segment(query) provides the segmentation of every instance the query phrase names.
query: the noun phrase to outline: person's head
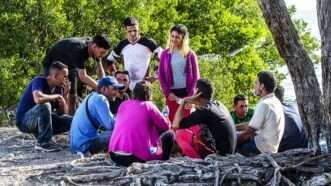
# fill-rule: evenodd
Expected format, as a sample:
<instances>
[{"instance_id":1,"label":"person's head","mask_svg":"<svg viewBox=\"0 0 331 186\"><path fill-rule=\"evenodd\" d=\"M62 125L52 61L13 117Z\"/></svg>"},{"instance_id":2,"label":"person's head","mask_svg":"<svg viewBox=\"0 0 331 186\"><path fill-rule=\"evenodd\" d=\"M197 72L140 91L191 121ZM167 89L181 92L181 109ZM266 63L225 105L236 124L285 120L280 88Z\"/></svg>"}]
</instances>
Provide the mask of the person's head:
<instances>
[{"instance_id":1,"label":"person's head","mask_svg":"<svg viewBox=\"0 0 331 186\"><path fill-rule=\"evenodd\" d=\"M255 95L259 96L263 96L262 97L270 93L273 93L276 85L276 81L272 73L267 71L262 71L258 73L255 85Z\"/></svg>"},{"instance_id":2,"label":"person's head","mask_svg":"<svg viewBox=\"0 0 331 186\"><path fill-rule=\"evenodd\" d=\"M96 35L95 37L94 35L91 45L89 47L89 52L90 56L96 59L100 59L105 57L108 52L108 51L110 48L110 43L108 39L105 35Z\"/></svg>"},{"instance_id":3,"label":"person's head","mask_svg":"<svg viewBox=\"0 0 331 186\"><path fill-rule=\"evenodd\" d=\"M199 79L196 83L196 94L199 94L200 92L199 101L206 100L211 100L213 98L214 90L214 86L212 82L210 80L206 79Z\"/></svg>"},{"instance_id":4,"label":"person's head","mask_svg":"<svg viewBox=\"0 0 331 186\"><path fill-rule=\"evenodd\" d=\"M140 36L139 29L139 24L138 20L134 17L126 17L123 23L124 27L125 30L127 34L127 38L129 41L130 42L134 42L138 40Z\"/></svg>"},{"instance_id":5,"label":"person's head","mask_svg":"<svg viewBox=\"0 0 331 186\"><path fill-rule=\"evenodd\" d=\"M97 91L105 96L109 99L113 98L117 96L118 90L123 89L124 87L124 85L117 82L117 81L114 77L110 76L106 76L104 77L98 81Z\"/></svg>"},{"instance_id":6,"label":"person's head","mask_svg":"<svg viewBox=\"0 0 331 186\"><path fill-rule=\"evenodd\" d=\"M67 65L66 65L59 61L56 61L51 64L49 73L48 78L50 80L51 86L63 86L68 79L68 69Z\"/></svg>"},{"instance_id":7,"label":"person's head","mask_svg":"<svg viewBox=\"0 0 331 186\"><path fill-rule=\"evenodd\" d=\"M136 99L142 101L150 101L152 96L152 86L150 82L143 80L145 81L141 81L136 84L133 90L133 99Z\"/></svg>"},{"instance_id":8,"label":"person's head","mask_svg":"<svg viewBox=\"0 0 331 186\"><path fill-rule=\"evenodd\" d=\"M248 110L248 98L246 96L242 95L238 95L234 97L233 104L234 110L237 116L241 118L246 116L245 115L247 114Z\"/></svg>"},{"instance_id":9,"label":"person's head","mask_svg":"<svg viewBox=\"0 0 331 186\"><path fill-rule=\"evenodd\" d=\"M171 52L177 49L178 49L183 56L186 56L188 53L190 49L189 46L189 34L188 30L186 26L182 24L177 24L170 29L169 37L167 45Z\"/></svg>"},{"instance_id":10,"label":"person's head","mask_svg":"<svg viewBox=\"0 0 331 186\"><path fill-rule=\"evenodd\" d=\"M123 92L126 92L128 90L130 82L129 72L125 70L126 71L116 71L115 73L115 77L117 81L125 86L125 89L124 87Z\"/></svg>"},{"instance_id":11,"label":"person's head","mask_svg":"<svg viewBox=\"0 0 331 186\"><path fill-rule=\"evenodd\" d=\"M283 87L279 85L278 85L275 90L274 92L275 96L279 99L282 104L284 100L284 87Z\"/></svg>"}]
</instances>

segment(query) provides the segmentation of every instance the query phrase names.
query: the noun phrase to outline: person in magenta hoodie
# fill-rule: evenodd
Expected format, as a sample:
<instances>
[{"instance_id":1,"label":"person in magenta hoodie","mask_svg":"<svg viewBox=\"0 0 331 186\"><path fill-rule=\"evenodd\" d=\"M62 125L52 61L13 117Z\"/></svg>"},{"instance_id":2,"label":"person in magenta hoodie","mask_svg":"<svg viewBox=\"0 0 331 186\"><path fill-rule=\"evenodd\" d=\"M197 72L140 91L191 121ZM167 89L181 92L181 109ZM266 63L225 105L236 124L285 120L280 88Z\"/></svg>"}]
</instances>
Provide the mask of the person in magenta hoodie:
<instances>
[{"instance_id":1,"label":"person in magenta hoodie","mask_svg":"<svg viewBox=\"0 0 331 186\"><path fill-rule=\"evenodd\" d=\"M169 118L172 122L177 109L179 105L177 103L181 97L182 98L193 95L196 82L200 77L198 63L196 54L189 47L189 35L186 25L178 24L171 28L167 46L167 48L161 53L159 69L158 70L158 78L160 82L162 91L166 99L167 106L169 107ZM188 115L190 110L186 110Z\"/></svg>"},{"instance_id":2,"label":"person in magenta hoodie","mask_svg":"<svg viewBox=\"0 0 331 186\"><path fill-rule=\"evenodd\" d=\"M171 124L161 113L156 106L151 100L151 84L145 80L137 83L133 91L133 99L125 101L119 107L115 123L115 127L109 143L109 152L112 160L119 165L128 166L134 162L143 162L151 160L165 160L169 159L171 149L174 143L174 133L170 129Z\"/></svg>"},{"instance_id":3,"label":"person in magenta hoodie","mask_svg":"<svg viewBox=\"0 0 331 186\"><path fill-rule=\"evenodd\" d=\"M158 71L158 76L163 94L166 98L166 104L169 109L169 118L172 123L175 114L179 106L178 102L182 98L192 96L194 91L195 85L197 81L200 77L197 57L193 50L189 46L189 33L186 26L181 24L173 26L170 30L167 48L161 54L160 59L160 63ZM180 147L182 154L194 158L201 158L192 145L193 135L197 134L200 130L200 125L193 126L195 127L184 129L176 130L176 141ZM184 116L189 116L191 109L188 105L184 111Z\"/></svg>"}]
</instances>

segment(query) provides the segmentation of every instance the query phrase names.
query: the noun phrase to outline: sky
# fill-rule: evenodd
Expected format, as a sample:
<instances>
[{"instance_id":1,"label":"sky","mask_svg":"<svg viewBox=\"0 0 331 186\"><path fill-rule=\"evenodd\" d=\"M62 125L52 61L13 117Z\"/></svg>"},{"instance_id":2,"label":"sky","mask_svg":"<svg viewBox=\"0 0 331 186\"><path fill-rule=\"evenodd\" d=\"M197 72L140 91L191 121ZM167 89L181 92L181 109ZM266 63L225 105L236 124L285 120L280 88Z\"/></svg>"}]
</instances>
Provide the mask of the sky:
<instances>
[{"instance_id":1,"label":"sky","mask_svg":"<svg viewBox=\"0 0 331 186\"><path fill-rule=\"evenodd\" d=\"M295 5L297 11L295 15L295 18L301 18L307 22L308 24L308 26L313 36L314 36L318 39L320 39L320 37L318 27L317 17L316 4L316 0L285 0L287 6L294 5Z\"/></svg>"}]
</instances>

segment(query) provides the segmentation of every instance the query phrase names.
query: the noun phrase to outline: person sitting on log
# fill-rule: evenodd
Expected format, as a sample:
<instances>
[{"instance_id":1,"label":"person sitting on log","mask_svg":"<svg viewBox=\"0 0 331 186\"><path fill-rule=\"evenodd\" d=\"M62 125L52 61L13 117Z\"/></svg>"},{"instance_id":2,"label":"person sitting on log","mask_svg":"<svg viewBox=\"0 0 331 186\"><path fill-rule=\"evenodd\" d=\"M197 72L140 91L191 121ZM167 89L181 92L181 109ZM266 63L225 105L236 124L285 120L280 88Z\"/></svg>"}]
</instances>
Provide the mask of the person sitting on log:
<instances>
[{"instance_id":1,"label":"person sitting on log","mask_svg":"<svg viewBox=\"0 0 331 186\"><path fill-rule=\"evenodd\" d=\"M254 109L248 107L248 100L247 96L242 95L238 95L234 97L233 102L233 106L234 110L230 112L231 115L234 121L235 125L247 122L249 122L252 117L254 113Z\"/></svg>"},{"instance_id":2,"label":"person sitting on log","mask_svg":"<svg viewBox=\"0 0 331 186\"><path fill-rule=\"evenodd\" d=\"M19 130L25 133L32 133L37 139L37 143L35 146L36 150L47 152L52 152L61 150L60 146L51 141L53 135L65 132L69 130L72 119L72 117L68 115L68 110L67 101L69 90L69 84L67 80L68 76L68 67L64 64L58 61L56 61L50 66L49 73L46 77L39 76L34 78L27 87L22 96L19 103L16 116L16 124ZM57 107L57 113L53 110Z\"/></svg>"},{"instance_id":3,"label":"person sitting on log","mask_svg":"<svg viewBox=\"0 0 331 186\"><path fill-rule=\"evenodd\" d=\"M72 122L72 126L70 132L70 147L72 152L90 153L93 154L100 152L107 149L110 136L114 127L114 115L110 111L109 100L117 96L118 90L124 88L124 84L119 84L115 78L110 76L106 76L98 81L97 91L92 93L88 95L78 108L75 114Z\"/></svg>"},{"instance_id":4,"label":"person sitting on log","mask_svg":"<svg viewBox=\"0 0 331 186\"><path fill-rule=\"evenodd\" d=\"M171 125L169 121L164 117L156 106L151 100L152 89L151 84L147 81L139 81L133 90L133 99L125 101L120 105L116 118L115 128L109 143L109 151L111 159L117 164L125 166L129 166L134 162L143 162L151 160L165 160L169 159L175 136L173 132L169 130Z\"/></svg>"},{"instance_id":5,"label":"person sitting on log","mask_svg":"<svg viewBox=\"0 0 331 186\"><path fill-rule=\"evenodd\" d=\"M194 95L184 98L183 98L177 111L176 112L174 120L172 127L175 130L179 128L187 128L191 126L196 124L205 125L209 130L214 140L217 153L221 155L232 154L234 153L236 145L236 135L234 123L228 110L222 103L213 99L214 88L212 82L206 79L200 79L196 82L196 86ZM184 109L186 104L193 104L196 106L196 110L189 115L190 116L184 118ZM213 144L206 144L209 145L211 149Z\"/></svg>"},{"instance_id":6,"label":"person sitting on log","mask_svg":"<svg viewBox=\"0 0 331 186\"><path fill-rule=\"evenodd\" d=\"M300 148L307 148L308 146L308 141L301 119L298 110L297 104L293 103L292 104L288 104L284 103L284 88L281 86L277 86L276 90L275 91L275 96L279 99L282 104L285 116L285 124L284 133L281 141L279 147L278 151L281 152L291 149Z\"/></svg>"},{"instance_id":7,"label":"person sitting on log","mask_svg":"<svg viewBox=\"0 0 331 186\"><path fill-rule=\"evenodd\" d=\"M235 127L240 131L238 135L238 144L237 151L242 154L247 156L256 155L260 153L277 153L278 151L279 145L283 135L284 129L284 118L283 109L281 104L274 94L276 84L276 80L271 72L263 71L258 73L255 85L255 95L260 96L261 98L257 105L253 116L247 125L242 125Z\"/></svg>"}]
</instances>

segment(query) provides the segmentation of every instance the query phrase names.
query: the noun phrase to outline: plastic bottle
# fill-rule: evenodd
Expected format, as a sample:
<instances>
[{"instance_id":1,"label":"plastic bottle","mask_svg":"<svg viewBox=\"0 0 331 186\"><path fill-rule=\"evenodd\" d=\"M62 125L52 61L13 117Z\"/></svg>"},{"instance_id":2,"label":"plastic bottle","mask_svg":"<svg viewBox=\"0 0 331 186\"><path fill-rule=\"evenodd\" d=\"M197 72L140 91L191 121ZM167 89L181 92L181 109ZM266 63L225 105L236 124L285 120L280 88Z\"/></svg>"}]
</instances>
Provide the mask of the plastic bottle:
<instances>
[{"instance_id":1,"label":"plastic bottle","mask_svg":"<svg viewBox=\"0 0 331 186\"><path fill-rule=\"evenodd\" d=\"M169 115L169 110L168 106L164 106L162 110L162 114L164 117L168 117Z\"/></svg>"}]
</instances>

